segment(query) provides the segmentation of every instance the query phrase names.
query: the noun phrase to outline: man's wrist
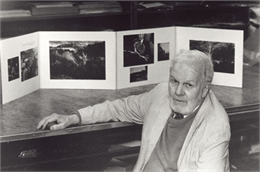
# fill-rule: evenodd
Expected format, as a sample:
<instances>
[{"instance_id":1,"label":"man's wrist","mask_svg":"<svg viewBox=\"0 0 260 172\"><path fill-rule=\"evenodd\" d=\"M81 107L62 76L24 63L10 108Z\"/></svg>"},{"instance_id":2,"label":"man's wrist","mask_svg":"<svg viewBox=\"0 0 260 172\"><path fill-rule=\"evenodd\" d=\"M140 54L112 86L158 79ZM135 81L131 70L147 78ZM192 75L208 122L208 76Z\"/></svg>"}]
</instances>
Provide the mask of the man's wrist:
<instances>
[{"instance_id":1,"label":"man's wrist","mask_svg":"<svg viewBox=\"0 0 260 172\"><path fill-rule=\"evenodd\" d=\"M77 112L72 112L70 116L70 120L73 126L74 125L81 125L81 117L79 113Z\"/></svg>"}]
</instances>

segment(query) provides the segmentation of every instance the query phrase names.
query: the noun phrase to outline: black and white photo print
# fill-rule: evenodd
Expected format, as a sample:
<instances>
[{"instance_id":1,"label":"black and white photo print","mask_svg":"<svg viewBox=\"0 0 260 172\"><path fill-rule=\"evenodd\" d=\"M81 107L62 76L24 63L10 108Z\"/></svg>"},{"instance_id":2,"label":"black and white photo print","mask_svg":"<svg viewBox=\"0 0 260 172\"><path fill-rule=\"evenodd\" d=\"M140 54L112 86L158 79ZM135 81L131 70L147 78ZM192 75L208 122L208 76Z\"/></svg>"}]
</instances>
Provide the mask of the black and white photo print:
<instances>
[{"instance_id":1,"label":"black and white photo print","mask_svg":"<svg viewBox=\"0 0 260 172\"><path fill-rule=\"evenodd\" d=\"M235 47L234 43L218 42L202 41L194 40L190 40L190 49L192 50L196 49L208 54L212 57L212 59L214 66L214 71L217 72L227 73L234 74L234 70L235 63L234 58L235 60Z\"/></svg>"},{"instance_id":2,"label":"black and white photo print","mask_svg":"<svg viewBox=\"0 0 260 172\"><path fill-rule=\"evenodd\" d=\"M22 81L25 81L36 76L38 76L38 50L37 48L33 48L21 52L21 71Z\"/></svg>"},{"instance_id":3,"label":"black and white photo print","mask_svg":"<svg viewBox=\"0 0 260 172\"><path fill-rule=\"evenodd\" d=\"M16 57L15 57L8 59L8 80L9 82L18 78L19 78L19 60L18 56Z\"/></svg>"},{"instance_id":4,"label":"black and white photo print","mask_svg":"<svg viewBox=\"0 0 260 172\"><path fill-rule=\"evenodd\" d=\"M167 42L169 43L158 43L158 61L170 60L169 59L169 54L170 56L169 51L169 44L171 43Z\"/></svg>"},{"instance_id":5,"label":"black and white photo print","mask_svg":"<svg viewBox=\"0 0 260 172\"><path fill-rule=\"evenodd\" d=\"M125 35L123 39L124 57L124 67L131 66L154 63L154 35L153 33L149 33L147 34L141 34L129 35Z\"/></svg>"},{"instance_id":6,"label":"black and white photo print","mask_svg":"<svg viewBox=\"0 0 260 172\"><path fill-rule=\"evenodd\" d=\"M142 66L140 67L136 67L130 68L130 83L133 82L135 82L144 81L148 79L147 77L148 71L148 67L146 66Z\"/></svg>"},{"instance_id":7,"label":"black and white photo print","mask_svg":"<svg viewBox=\"0 0 260 172\"><path fill-rule=\"evenodd\" d=\"M105 48L105 41L49 41L50 59L50 79L76 80L106 80L106 67L105 63L106 59Z\"/></svg>"}]
</instances>

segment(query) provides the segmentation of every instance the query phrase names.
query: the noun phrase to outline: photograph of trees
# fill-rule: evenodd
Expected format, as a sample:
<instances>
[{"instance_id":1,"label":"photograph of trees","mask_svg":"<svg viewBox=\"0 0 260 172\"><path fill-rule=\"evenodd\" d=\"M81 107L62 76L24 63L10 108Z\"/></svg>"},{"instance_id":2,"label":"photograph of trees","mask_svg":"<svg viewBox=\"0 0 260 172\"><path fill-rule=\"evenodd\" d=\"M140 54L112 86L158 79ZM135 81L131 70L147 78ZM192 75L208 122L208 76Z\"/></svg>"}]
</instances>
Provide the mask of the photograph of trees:
<instances>
[{"instance_id":1,"label":"photograph of trees","mask_svg":"<svg viewBox=\"0 0 260 172\"><path fill-rule=\"evenodd\" d=\"M124 37L124 41L123 39L124 46L123 44L124 50L124 67L137 65L148 64L154 63L154 34L152 33L146 33L148 34L144 34L126 35Z\"/></svg>"},{"instance_id":2,"label":"photograph of trees","mask_svg":"<svg viewBox=\"0 0 260 172\"><path fill-rule=\"evenodd\" d=\"M105 41L49 41L50 59L50 79L79 79L86 80L84 79L99 80L106 80L105 49Z\"/></svg>"},{"instance_id":3,"label":"photograph of trees","mask_svg":"<svg viewBox=\"0 0 260 172\"><path fill-rule=\"evenodd\" d=\"M10 59L8 59L8 81L11 81L16 79L19 78L19 61L18 56Z\"/></svg>"},{"instance_id":4,"label":"photograph of trees","mask_svg":"<svg viewBox=\"0 0 260 172\"><path fill-rule=\"evenodd\" d=\"M214 71L216 72L229 73L234 74L235 56L235 47L234 43L214 42L206 41L190 40L190 49L192 50L196 49L208 54L212 57L212 59L214 66Z\"/></svg>"},{"instance_id":5,"label":"photograph of trees","mask_svg":"<svg viewBox=\"0 0 260 172\"><path fill-rule=\"evenodd\" d=\"M38 75L38 49L36 48L31 48L33 49L29 49L25 51L22 51L21 54L21 71L22 81L24 81L34 77Z\"/></svg>"},{"instance_id":6,"label":"photograph of trees","mask_svg":"<svg viewBox=\"0 0 260 172\"><path fill-rule=\"evenodd\" d=\"M169 51L169 42L167 43L159 43L158 46L158 61L170 60L169 59L169 54L170 56Z\"/></svg>"}]
</instances>

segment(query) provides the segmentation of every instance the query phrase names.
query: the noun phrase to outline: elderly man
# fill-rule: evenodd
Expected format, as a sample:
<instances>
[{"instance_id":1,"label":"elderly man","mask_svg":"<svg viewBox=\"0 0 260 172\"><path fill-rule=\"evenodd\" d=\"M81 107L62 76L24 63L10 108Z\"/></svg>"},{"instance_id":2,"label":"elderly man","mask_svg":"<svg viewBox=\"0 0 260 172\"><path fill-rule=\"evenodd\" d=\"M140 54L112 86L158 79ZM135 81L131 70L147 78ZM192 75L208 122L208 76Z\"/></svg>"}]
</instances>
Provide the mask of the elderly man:
<instances>
[{"instance_id":1,"label":"elderly man","mask_svg":"<svg viewBox=\"0 0 260 172\"><path fill-rule=\"evenodd\" d=\"M51 130L61 129L76 124L89 124L98 122L117 121L123 121L132 122L143 125L141 146L139 156L134 171L157 171L175 171L184 172L199 171L212 172L229 171L229 154L228 147L230 139L230 128L228 116L224 109L210 89L210 85L213 77L213 66L210 57L199 51L193 50L191 51L184 51L174 58L171 65L169 82L159 84L149 92L113 101L106 101L103 103L81 109L69 116L54 114L45 118L39 123L38 128L45 128L48 122L57 121L58 124L51 127Z\"/></svg>"}]
</instances>

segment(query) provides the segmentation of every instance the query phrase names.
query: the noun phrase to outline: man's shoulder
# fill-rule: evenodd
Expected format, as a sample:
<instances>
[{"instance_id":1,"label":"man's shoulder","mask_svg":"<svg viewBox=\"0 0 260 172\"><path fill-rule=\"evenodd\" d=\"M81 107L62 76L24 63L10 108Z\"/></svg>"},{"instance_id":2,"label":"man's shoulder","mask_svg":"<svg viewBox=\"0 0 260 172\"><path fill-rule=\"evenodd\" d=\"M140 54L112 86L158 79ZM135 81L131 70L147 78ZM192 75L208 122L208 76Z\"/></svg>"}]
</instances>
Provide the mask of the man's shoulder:
<instances>
[{"instance_id":1,"label":"man's shoulder","mask_svg":"<svg viewBox=\"0 0 260 172\"><path fill-rule=\"evenodd\" d=\"M201 120L200 126L199 129L200 132L198 132L201 136L200 140L204 140L206 143L206 140L212 139L218 141L229 140L230 138L230 127L228 115L222 105L218 102L216 98L212 92L210 92L205 102L204 103L203 107L200 112L200 116L197 120L197 121Z\"/></svg>"},{"instance_id":2,"label":"man's shoulder","mask_svg":"<svg viewBox=\"0 0 260 172\"><path fill-rule=\"evenodd\" d=\"M169 94L168 89L168 82L162 82L158 84L150 91L151 98L153 98L153 100L160 100L160 98L163 98L168 97Z\"/></svg>"},{"instance_id":3,"label":"man's shoulder","mask_svg":"<svg viewBox=\"0 0 260 172\"><path fill-rule=\"evenodd\" d=\"M154 89L153 90L157 93L167 93L168 95L168 82L162 82L158 84L154 87Z\"/></svg>"},{"instance_id":4,"label":"man's shoulder","mask_svg":"<svg viewBox=\"0 0 260 172\"><path fill-rule=\"evenodd\" d=\"M205 118L210 121L211 125L215 125L214 124L217 126L228 127L229 129L229 119L228 115L226 111L222 105L218 100L212 91L210 91L208 96L207 105L208 105L207 112L208 112Z\"/></svg>"},{"instance_id":5,"label":"man's shoulder","mask_svg":"<svg viewBox=\"0 0 260 172\"><path fill-rule=\"evenodd\" d=\"M162 88L167 88L168 90L168 81L164 81L166 82L161 82L156 85L155 88L159 88L157 89Z\"/></svg>"}]
</instances>

